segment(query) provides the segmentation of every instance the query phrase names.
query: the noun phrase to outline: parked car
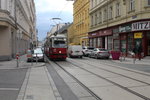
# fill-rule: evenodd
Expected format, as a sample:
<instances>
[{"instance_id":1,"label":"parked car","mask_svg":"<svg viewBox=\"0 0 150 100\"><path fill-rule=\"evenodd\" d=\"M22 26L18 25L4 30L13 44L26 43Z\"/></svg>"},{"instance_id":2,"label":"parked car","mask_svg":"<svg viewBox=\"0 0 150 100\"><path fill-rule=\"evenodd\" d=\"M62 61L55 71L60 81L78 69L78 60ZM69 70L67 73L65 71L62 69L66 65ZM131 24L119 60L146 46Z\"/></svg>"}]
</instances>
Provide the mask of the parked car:
<instances>
[{"instance_id":1,"label":"parked car","mask_svg":"<svg viewBox=\"0 0 150 100\"><path fill-rule=\"evenodd\" d=\"M36 49L34 49L32 52L31 50L28 50L28 53L27 53L27 60L29 62L29 61L44 61L44 55L43 52L41 48L36 48ZM32 54L31 56L30 54ZM29 55L30 55L30 56Z\"/></svg>"},{"instance_id":2,"label":"parked car","mask_svg":"<svg viewBox=\"0 0 150 100\"><path fill-rule=\"evenodd\" d=\"M70 45L68 48L68 56L71 57L78 57L82 58L83 54L82 50L83 52L83 50L81 45Z\"/></svg>"},{"instance_id":3,"label":"parked car","mask_svg":"<svg viewBox=\"0 0 150 100\"><path fill-rule=\"evenodd\" d=\"M91 53L89 56L89 57L98 58L96 59L101 58L105 58L109 59L110 54L109 51L103 48L95 48Z\"/></svg>"},{"instance_id":4,"label":"parked car","mask_svg":"<svg viewBox=\"0 0 150 100\"><path fill-rule=\"evenodd\" d=\"M91 55L91 53L94 49L94 47L84 47L83 50L83 55L85 56L89 56L90 53Z\"/></svg>"},{"instance_id":5,"label":"parked car","mask_svg":"<svg viewBox=\"0 0 150 100\"><path fill-rule=\"evenodd\" d=\"M27 62L33 61L32 60L32 53L31 49L28 49L27 52L27 56L26 54L27 58Z\"/></svg>"}]
</instances>

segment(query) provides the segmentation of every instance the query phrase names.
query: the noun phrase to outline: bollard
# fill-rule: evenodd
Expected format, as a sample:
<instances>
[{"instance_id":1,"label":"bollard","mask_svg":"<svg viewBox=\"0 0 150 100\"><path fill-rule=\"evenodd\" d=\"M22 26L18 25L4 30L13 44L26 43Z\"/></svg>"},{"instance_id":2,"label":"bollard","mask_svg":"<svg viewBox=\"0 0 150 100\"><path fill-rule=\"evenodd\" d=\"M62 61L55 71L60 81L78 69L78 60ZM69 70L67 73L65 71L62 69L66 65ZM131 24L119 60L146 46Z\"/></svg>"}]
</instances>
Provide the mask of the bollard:
<instances>
[{"instance_id":1,"label":"bollard","mask_svg":"<svg viewBox=\"0 0 150 100\"><path fill-rule=\"evenodd\" d=\"M17 53L16 56L17 67L19 67L19 53Z\"/></svg>"},{"instance_id":2,"label":"bollard","mask_svg":"<svg viewBox=\"0 0 150 100\"><path fill-rule=\"evenodd\" d=\"M133 55L133 64L135 64L136 58L135 52Z\"/></svg>"}]
</instances>

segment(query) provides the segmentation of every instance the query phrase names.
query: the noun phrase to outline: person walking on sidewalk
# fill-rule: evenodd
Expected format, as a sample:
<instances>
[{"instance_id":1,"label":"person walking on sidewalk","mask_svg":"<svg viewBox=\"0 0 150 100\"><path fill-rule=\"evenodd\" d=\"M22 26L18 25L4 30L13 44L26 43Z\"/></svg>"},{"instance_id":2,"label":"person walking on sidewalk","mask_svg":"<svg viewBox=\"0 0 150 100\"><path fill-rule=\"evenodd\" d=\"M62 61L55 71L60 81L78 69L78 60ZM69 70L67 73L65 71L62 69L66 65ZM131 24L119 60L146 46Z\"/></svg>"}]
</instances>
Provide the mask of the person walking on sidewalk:
<instances>
[{"instance_id":1,"label":"person walking on sidewalk","mask_svg":"<svg viewBox=\"0 0 150 100\"><path fill-rule=\"evenodd\" d=\"M141 42L139 45L135 46L134 45L133 51L135 55L135 59L137 56L140 61L142 57L141 58L142 48Z\"/></svg>"},{"instance_id":2,"label":"person walking on sidewalk","mask_svg":"<svg viewBox=\"0 0 150 100\"><path fill-rule=\"evenodd\" d=\"M142 57L142 55L141 57L142 49L142 45L141 44L139 45L137 51L138 49L138 57L140 61Z\"/></svg>"}]
</instances>

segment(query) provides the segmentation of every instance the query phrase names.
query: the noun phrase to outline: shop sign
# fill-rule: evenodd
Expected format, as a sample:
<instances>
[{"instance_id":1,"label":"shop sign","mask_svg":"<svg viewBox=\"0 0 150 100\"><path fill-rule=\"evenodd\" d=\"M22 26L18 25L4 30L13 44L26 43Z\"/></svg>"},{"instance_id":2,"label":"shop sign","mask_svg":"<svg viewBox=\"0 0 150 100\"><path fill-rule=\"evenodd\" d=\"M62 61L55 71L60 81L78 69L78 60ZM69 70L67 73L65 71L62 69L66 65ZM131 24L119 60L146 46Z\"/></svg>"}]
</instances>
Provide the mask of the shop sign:
<instances>
[{"instance_id":1,"label":"shop sign","mask_svg":"<svg viewBox=\"0 0 150 100\"><path fill-rule=\"evenodd\" d=\"M141 32L139 33L134 33L134 37L135 39L142 38L142 33Z\"/></svg>"},{"instance_id":2,"label":"shop sign","mask_svg":"<svg viewBox=\"0 0 150 100\"><path fill-rule=\"evenodd\" d=\"M90 34L93 36L98 35L95 33Z\"/></svg>"},{"instance_id":3,"label":"shop sign","mask_svg":"<svg viewBox=\"0 0 150 100\"><path fill-rule=\"evenodd\" d=\"M112 29L109 29L105 30L99 31L99 36L105 36L112 35Z\"/></svg>"},{"instance_id":4,"label":"shop sign","mask_svg":"<svg viewBox=\"0 0 150 100\"><path fill-rule=\"evenodd\" d=\"M132 23L132 31L146 30L150 30L150 21L142 21L144 22L140 22Z\"/></svg>"},{"instance_id":5,"label":"shop sign","mask_svg":"<svg viewBox=\"0 0 150 100\"><path fill-rule=\"evenodd\" d=\"M119 27L119 33L127 32L131 32L131 24L127 24L129 25L123 25Z\"/></svg>"},{"instance_id":6,"label":"shop sign","mask_svg":"<svg viewBox=\"0 0 150 100\"><path fill-rule=\"evenodd\" d=\"M88 36L91 37L95 37L99 34L95 32L93 33L89 33Z\"/></svg>"}]
</instances>

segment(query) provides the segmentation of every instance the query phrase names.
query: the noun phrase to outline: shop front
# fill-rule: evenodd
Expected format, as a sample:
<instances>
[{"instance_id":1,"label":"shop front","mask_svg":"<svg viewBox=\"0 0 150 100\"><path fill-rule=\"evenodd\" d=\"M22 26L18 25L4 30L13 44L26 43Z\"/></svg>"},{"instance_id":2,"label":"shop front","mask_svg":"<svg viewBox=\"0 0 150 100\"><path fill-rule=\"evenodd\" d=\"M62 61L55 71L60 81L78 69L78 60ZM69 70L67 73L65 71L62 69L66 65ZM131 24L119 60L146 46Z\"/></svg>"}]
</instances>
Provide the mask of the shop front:
<instances>
[{"instance_id":1,"label":"shop front","mask_svg":"<svg viewBox=\"0 0 150 100\"><path fill-rule=\"evenodd\" d=\"M140 45L138 44L142 44L142 49L145 57L146 56L150 56L150 21L138 21L140 22L136 22L132 23L132 31L134 34L135 46Z\"/></svg>"},{"instance_id":2,"label":"shop front","mask_svg":"<svg viewBox=\"0 0 150 100\"><path fill-rule=\"evenodd\" d=\"M109 29L94 31L96 32L90 32L88 38L89 36L89 46L95 47L109 49L107 50L112 50L112 29L109 28Z\"/></svg>"},{"instance_id":3,"label":"shop front","mask_svg":"<svg viewBox=\"0 0 150 100\"><path fill-rule=\"evenodd\" d=\"M119 33L118 39L119 37L119 42L120 46L119 47L121 52L125 53L127 57L130 51L131 52L132 52L134 47L138 47L140 44L142 47L142 52L143 56L150 56L150 21L141 21L137 22L134 22L121 25L116 28L114 32L113 30L113 36L117 33ZM113 48L116 48L115 42L113 42L113 46L114 44ZM119 31L116 31L117 30Z\"/></svg>"}]
</instances>

